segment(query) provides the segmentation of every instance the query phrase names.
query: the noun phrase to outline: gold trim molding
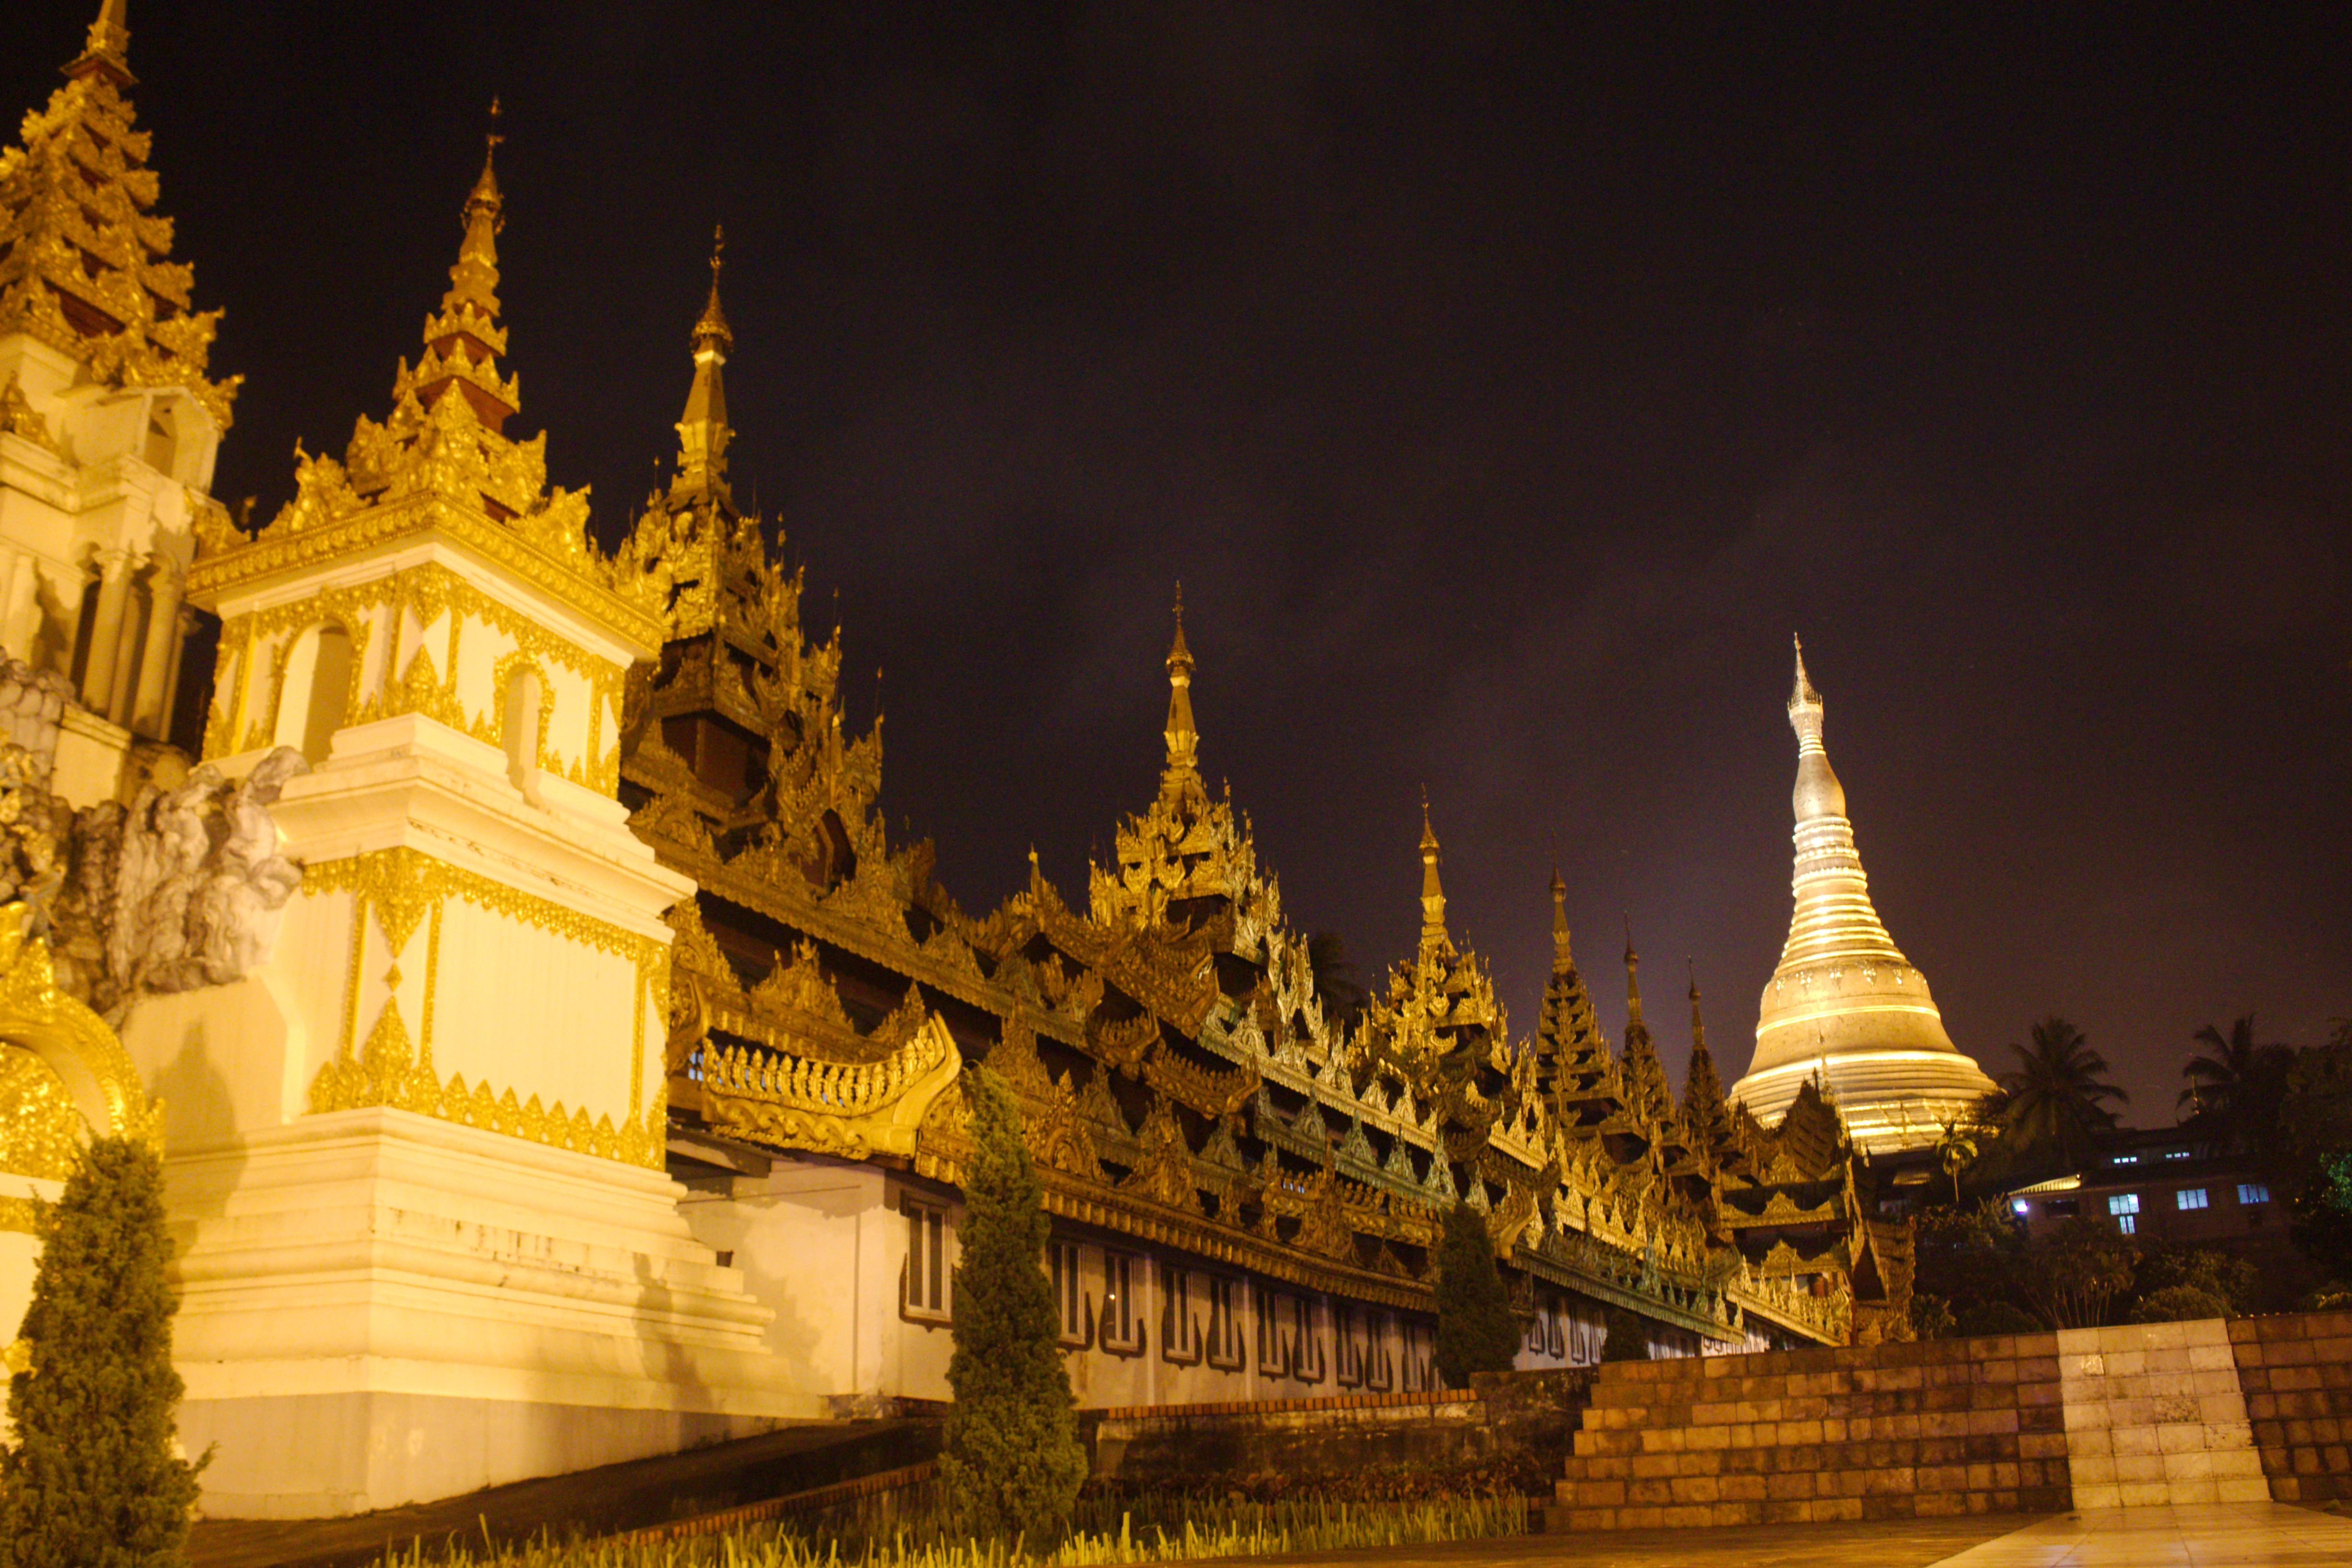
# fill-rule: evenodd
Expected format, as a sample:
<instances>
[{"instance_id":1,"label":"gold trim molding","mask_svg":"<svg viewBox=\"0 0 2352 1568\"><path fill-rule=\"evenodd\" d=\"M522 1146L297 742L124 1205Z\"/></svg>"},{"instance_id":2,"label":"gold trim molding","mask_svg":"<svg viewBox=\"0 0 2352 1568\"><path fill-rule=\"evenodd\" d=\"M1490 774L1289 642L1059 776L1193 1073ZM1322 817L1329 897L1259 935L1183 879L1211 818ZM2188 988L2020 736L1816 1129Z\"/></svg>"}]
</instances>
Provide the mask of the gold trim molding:
<instances>
[{"instance_id":1,"label":"gold trim molding","mask_svg":"<svg viewBox=\"0 0 2352 1568\"><path fill-rule=\"evenodd\" d=\"M321 1068L308 1091L311 1114L384 1105L545 1144L657 1169L666 1162L666 1084L657 1081L646 1104L645 1017L649 1005L667 1013L670 974L668 942L631 931L412 848L402 847L305 867L302 891L310 897L349 892L354 900L341 1036L336 1057ZM469 1088L460 1074L441 1079L432 1061L443 910L450 899L634 963L629 1107L616 1124L607 1113L591 1121L584 1108L570 1110L481 1082ZM370 925L380 931L395 985L399 958L428 916L421 1032L413 1045L395 994L388 995L363 1044L357 1041L359 998Z\"/></svg>"}]
</instances>

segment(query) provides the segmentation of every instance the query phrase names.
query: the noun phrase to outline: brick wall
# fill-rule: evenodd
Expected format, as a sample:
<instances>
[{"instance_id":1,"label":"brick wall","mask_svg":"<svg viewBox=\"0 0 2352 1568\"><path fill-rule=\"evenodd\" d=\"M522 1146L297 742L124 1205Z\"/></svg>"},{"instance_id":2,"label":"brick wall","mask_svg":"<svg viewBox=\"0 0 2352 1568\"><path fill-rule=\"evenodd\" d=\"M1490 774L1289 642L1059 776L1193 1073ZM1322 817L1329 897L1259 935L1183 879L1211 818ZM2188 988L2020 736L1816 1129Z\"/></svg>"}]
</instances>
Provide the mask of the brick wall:
<instances>
[{"instance_id":1,"label":"brick wall","mask_svg":"<svg viewBox=\"0 0 2352 1568\"><path fill-rule=\"evenodd\" d=\"M1308 1480L1340 1478L1370 1470L1442 1471L1499 1464L1533 1475L1556 1473L1593 1377L1590 1368L1475 1375L1472 1390L1115 1408L1079 1414L1097 1478L1135 1485L1200 1485L1213 1479L1275 1474Z\"/></svg>"},{"instance_id":2,"label":"brick wall","mask_svg":"<svg viewBox=\"0 0 2352 1568\"><path fill-rule=\"evenodd\" d=\"M2062 1510L2070 1505L2070 1484L2056 1336L2045 1334L1603 1365L1548 1526L1551 1529L1596 1530Z\"/></svg>"},{"instance_id":3,"label":"brick wall","mask_svg":"<svg viewBox=\"0 0 2352 1568\"><path fill-rule=\"evenodd\" d=\"M2227 1327L2252 1435L2272 1498L2284 1502L2320 1502L2352 1499L2352 1312L2330 1312L2231 1321Z\"/></svg>"}]
</instances>

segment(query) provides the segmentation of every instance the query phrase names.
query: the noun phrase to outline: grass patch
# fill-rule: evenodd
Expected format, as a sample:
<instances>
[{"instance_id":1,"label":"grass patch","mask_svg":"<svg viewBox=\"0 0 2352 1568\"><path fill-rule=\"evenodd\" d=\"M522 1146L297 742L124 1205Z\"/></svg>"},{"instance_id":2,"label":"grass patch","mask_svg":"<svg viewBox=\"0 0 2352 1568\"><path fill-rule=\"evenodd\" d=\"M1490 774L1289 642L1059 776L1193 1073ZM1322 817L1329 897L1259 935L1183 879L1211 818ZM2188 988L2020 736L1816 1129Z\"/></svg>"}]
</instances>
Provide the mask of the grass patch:
<instances>
[{"instance_id":1,"label":"grass patch","mask_svg":"<svg viewBox=\"0 0 2352 1568\"><path fill-rule=\"evenodd\" d=\"M544 1540L520 1546L472 1548L457 1542L437 1548L420 1543L385 1555L385 1568L1089 1568L1093 1565L1207 1560L1349 1548L1399 1547L1519 1534L1528 1529L1528 1500L1517 1495L1365 1503L1297 1498L1268 1502L1150 1494L1123 1500L1116 1520L1107 1518L1113 1500L1081 1500L1077 1530L1053 1552L1040 1557L1011 1543L977 1542L956 1531L929 1498L903 1502L885 1494L831 1510L824 1521L789 1520L697 1539L658 1542Z\"/></svg>"}]
</instances>

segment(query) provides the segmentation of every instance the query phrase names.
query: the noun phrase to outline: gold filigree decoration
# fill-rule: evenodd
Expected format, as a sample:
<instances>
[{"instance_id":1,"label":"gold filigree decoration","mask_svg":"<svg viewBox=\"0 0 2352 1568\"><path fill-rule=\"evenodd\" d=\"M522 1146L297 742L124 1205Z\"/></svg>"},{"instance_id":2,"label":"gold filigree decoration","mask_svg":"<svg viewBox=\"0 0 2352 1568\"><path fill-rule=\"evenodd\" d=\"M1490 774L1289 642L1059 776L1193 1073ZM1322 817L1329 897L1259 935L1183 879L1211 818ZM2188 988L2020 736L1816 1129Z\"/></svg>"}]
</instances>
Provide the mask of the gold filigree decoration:
<instances>
[{"instance_id":1,"label":"gold filigree decoration","mask_svg":"<svg viewBox=\"0 0 2352 1568\"><path fill-rule=\"evenodd\" d=\"M877 1154L908 1156L915 1152L918 1128L961 1072L961 1057L940 1020L929 1016L905 1045L879 1061L859 1065L823 1062L782 1053L730 1047L704 1051L703 1087L708 1116L716 1130L781 1147L806 1149L858 1160Z\"/></svg>"},{"instance_id":2,"label":"gold filigree decoration","mask_svg":"<svg viewBox=\"0 0 2352 1568\"><path fill-rule=\"evenodd\" d=\"M29 1049L0 1043L0 1173L63 1180L71 1174L87 1125L57 1072Z\"/></svg>"},{"instance_id":3,"label":"gold filigree decoration","mask_svg":"<svg viewBox=\"0 0 2352 1568\"><path fill-rule=\"evenodd\" d=\"M141 1087L137 1071L117 1037L95 1013L59 986L47 943L26 935L26 910L21 902L0 906L0 1039L39 1058L53 1081L67 1096L81 1121L111 1134L141 1139L161 1151L161 1110ZM0 1102L10 1121L37 1114L47 1121L57 1114L47 1093L39 1091ZM27 1071L16 1079L21 1090L37 1081Z\"/></svg>"},{"instance_id":4,"label":"gold filigree decoration","mask_svg":"<svg viewBox=\"0 0 2352 1568\"><path fill-rule=\"evenodd\" d=\"M591 1121L583 1109L562 1117L561 1104L542 1109L535 1093L526 1100L455 1077L436 1083L428 1059L411 1059L395 998L390 998L364 1046L354 1048L362 951L369 919L380 925L396 961L427 912L436 918L423 1024L428 1042L433 1022L432 976L436 973L440 908L451 898L634 963L630 1106L644 1100L645 1016L649 1005L667 1018L669 1000L668 945L405 847L306 866L302 890L310 897L349 892L355 903L341 1047L313 1080L309 1099L314 1113L381 1104L656 1168L666 1160L662 1089L645 1110L629 1110L615 1123L607 1114Z\"/></svg>"}]
</instances>

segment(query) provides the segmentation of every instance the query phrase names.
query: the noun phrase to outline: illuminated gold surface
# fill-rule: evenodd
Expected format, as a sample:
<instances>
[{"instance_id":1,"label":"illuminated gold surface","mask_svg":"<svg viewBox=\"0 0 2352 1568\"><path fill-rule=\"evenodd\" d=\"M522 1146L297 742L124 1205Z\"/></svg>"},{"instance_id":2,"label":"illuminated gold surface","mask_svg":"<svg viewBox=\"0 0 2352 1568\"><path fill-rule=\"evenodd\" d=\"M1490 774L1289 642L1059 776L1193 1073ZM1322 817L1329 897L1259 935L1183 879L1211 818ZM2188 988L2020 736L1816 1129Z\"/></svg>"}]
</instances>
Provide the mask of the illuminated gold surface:
<instances>
[{"instance_id":1,"label":"illuminated gold surface","mask_svg":"<svg viewBox=\"0 0 2352 1568\"><path fill-rule=\"evenodd\" d=\"M499 319L496 237L503 220L503 198L488 159L464 207L465 236L439 311L426 319L420 357L395 371L393 410L383 423L361 416L341 461L297 450L297 495L254 540L212 529L207 551L189 574L189 597L210 605L228 590L311 563L366 551L408 536L438 532L484 555L625 642L648 648L660 641L656 612L667 586L628 554L607 558L587 535L588 495L547 486L544 435L517 441L502 430L520 407L519 384L498 366L508 339Z\"/></svg>"},{"instance_id":2,"label":"illuminated gold surface","mask_svg":"<svg viewBox=\"0 0 2352 1568\"><path fill-rule=\"evenodd\" d=\"M173 225L155 211L160 182L147 164L152 138L137 129L126 92L133 82L127 62L128 36L116 7L109 5L90 28L87 46L45 108L25 117L18 144L0 152L0 332L22 331L83 363L99 384L114 387L180 387L189 391L224 429L240 378L210 379L207 360L221 312L192 310L193 268L171 258Z\"/></svg>"},{"instance_id":3,"label":"illuminated gold surface","mask_svg":"<svg viewBox=\"0 0 2352 1568\"><path fill-rule=\"evenodd\" d=\"M1783 954L1764 991L1751 1068L1732 1089L1732 1097L1768 1121L1784 1113L1804 1082L1816 1078L1844 1117L1858 1145L1874 1152L1932 1143L1944 1122L1961 1118L1993 1083L1949 1041L1924 976L1896 948L1871 902L1842 787L1822 742L1823 702L1807 677L1800 647L1789 716L1799 743L1799 765L1792 798L1795 824L1794 911Z\"/></svg>"},{"instance_id":4,"label":"illuminated gold surface","mask_svg":"<svg viewBox=\"0 0 2352 1568\"><path fill-rule=\"evenodd\" d=\"M658 1080L645 1105L644 1022L647 1005L668 1008L668 946L410 848L401 847L306 866L302 890L310 897L348 892L354 903L341 1038L336 1057L322 1067L309 1089L308 1109L320 1114L379 1104L556 1146L656 1168L664 1164L664 1089ZM585 1108L570 1110L481 1082L468 1087L460 1074L439 1079L431 1056L443 908L452 898L602 952L630 958L635 965L630 1102L616 1121L609 1110L591 1120ZM372 922L394 965L429 916L421 1032L414 1047L396 996L387 996L363 1043L356 1040L363 960Z\"/></svg>"}]
</instances>

